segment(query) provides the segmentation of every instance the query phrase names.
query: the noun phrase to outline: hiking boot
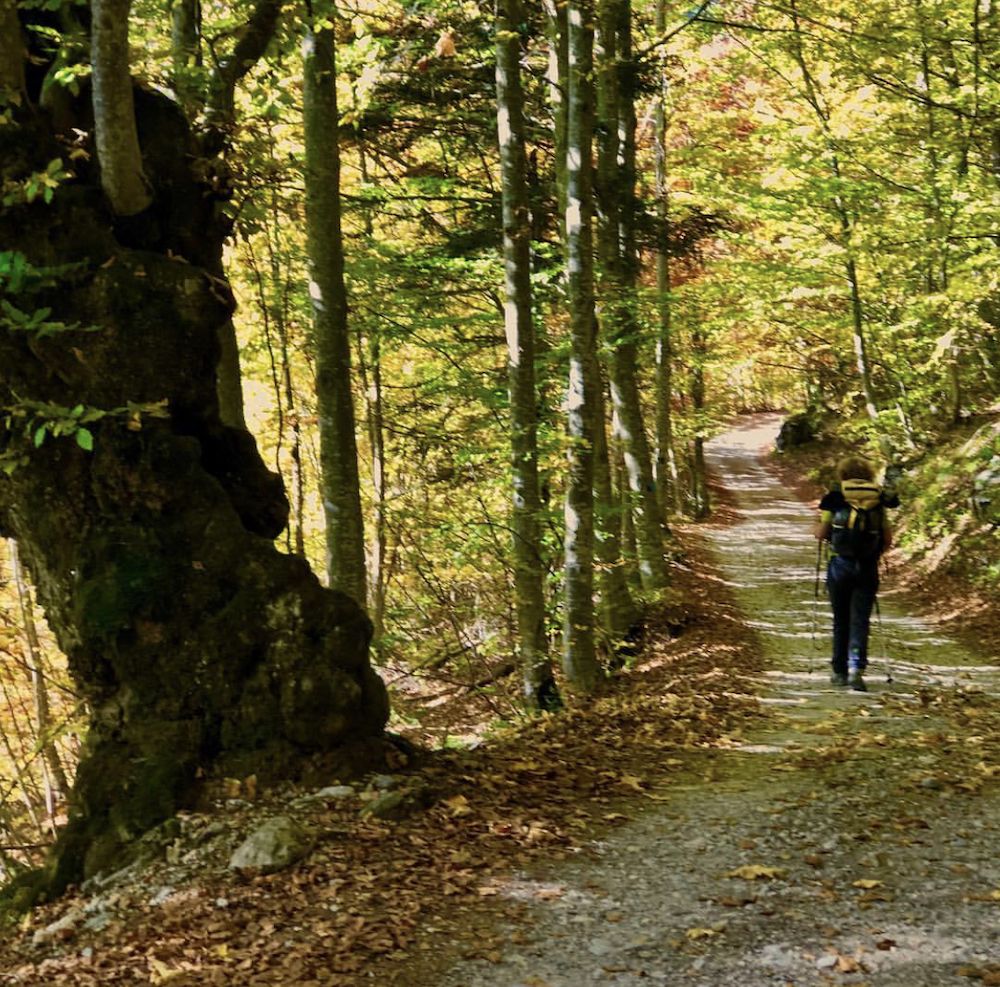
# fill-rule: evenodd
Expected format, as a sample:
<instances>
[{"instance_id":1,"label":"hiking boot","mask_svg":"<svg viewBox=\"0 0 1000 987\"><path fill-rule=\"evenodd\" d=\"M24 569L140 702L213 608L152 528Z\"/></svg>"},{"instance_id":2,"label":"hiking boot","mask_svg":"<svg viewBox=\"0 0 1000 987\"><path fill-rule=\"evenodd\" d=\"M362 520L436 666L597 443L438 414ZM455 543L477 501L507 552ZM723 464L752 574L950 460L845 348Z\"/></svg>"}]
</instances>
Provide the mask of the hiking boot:
<instances>
[{"instance_id":1,"label":"hiking boot","mask_svg":"<svg viewBox=\"0 0 1000 987\"><path fill-rule=\"evenodd\" d=\"M867 692L867 687L862 674L859 670L851 673L848 678L847 683L853 691L862 692Z\"/></svg>"},{"instance_id":2,"label":"hiking boot","mask_svg":"<svg viewBox=\"0 0 1000 987\"><path fill-rule=\"evenodd\" d=\"M848 683L848 677L846 673L840 672L834 672L831 676L830 681L833 686L846 686Z\"/></svg>"}]
</instances>

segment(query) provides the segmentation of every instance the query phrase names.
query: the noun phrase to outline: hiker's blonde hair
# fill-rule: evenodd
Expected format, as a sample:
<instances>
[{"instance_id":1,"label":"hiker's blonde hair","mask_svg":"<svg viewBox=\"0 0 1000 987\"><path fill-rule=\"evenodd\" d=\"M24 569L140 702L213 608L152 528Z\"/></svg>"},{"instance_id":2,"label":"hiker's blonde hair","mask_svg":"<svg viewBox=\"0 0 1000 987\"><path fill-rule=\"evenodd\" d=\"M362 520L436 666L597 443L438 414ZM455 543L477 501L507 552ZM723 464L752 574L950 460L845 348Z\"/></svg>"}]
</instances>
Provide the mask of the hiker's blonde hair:
<instances>
[{"instance_id":1,"label":"hiker's blonde hair","mask_svg":"<svg viewBox=\"0 0 1000 987\"><path fill-rule=\"evenodd\" d=\"M863 457L854 455L841 459L837 465L837 474L840 480L862 480L873 481L875 474L873 465Z\"/></svg>"}]
</instances>

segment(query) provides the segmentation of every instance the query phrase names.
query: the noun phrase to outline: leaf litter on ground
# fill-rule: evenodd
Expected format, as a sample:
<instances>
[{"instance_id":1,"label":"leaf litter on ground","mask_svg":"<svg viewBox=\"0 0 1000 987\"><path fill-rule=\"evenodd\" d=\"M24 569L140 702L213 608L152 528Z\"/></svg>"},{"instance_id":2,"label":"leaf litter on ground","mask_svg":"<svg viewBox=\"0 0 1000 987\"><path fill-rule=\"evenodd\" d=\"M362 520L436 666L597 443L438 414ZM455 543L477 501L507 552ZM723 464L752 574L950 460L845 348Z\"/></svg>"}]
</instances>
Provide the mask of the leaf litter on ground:
<instances>
[{"instance_id":1,"label":"leaf litter on ground","mask_svg":"<svg viewBox=\"0 0 1000 987\"><path fill-rule=\"evenodd\" d=\"M307 799L299 788L260 793L246 782L198 813L180 814L180 834L165 843L163 857L134 870L106 890L77 890L29 915L19 932L0 946L0 983L95 986L122 983L287 985L345 987L376 964L382 983L415 983L407 967L428 954L437 963L435 943L470 922L475 907L500 910L507 919L517 919L525 905L506 893L512 874L536 860L554 860L576 851L603 828L622 824L652 798L661 800L690 754L728 745L760 713L749 679L759 660L735 621L723 617L707 572L688 565L686 633L675 638L676 613L648 628L645 653L635 667L618 673L597 698L503 729L473 750L439 750L399 777L402 790L422 790L429 805L393 822L358 815L360 798ZM318 835L317 850L292 869L268 875L236 875L226 867L231 848L258 822L287 810L294 802L296 819ZM64 934L33 945L33 937L74 908L84 915L88 907L104 915L103 928L75 921ZM476 697L457 692L452 717L463 722L474 716ZM487 939L476 951L488 957L503 945ZM438 722L448 712L446 704L434 707ZM493 715L488 704L477 715ZM411 735L422 740L419 723Z\"/></svg>"}]
</instances>

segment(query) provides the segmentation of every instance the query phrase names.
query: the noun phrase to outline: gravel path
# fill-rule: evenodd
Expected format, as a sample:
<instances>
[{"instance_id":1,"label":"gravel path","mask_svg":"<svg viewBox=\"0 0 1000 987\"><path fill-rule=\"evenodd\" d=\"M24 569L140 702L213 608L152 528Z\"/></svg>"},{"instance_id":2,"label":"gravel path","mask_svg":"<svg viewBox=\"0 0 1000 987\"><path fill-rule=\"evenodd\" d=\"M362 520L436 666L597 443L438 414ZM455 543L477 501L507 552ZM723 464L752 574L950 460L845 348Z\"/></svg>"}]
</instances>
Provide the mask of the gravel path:
<instances>
[{"instance_id":1,"label":"gravel path","mask_svg":"<svg viewBox=\"0 0 1000 987\"><path fill-rule=\"evenodd\" d=\"M776 433L776 418L754 419L710 443L712 470L731 494L740 518L736 524L709 531L728 583L748 623L763 639L768 669L761 681L762 695L773 713L768 726L725 751L694 757L675 783L654 794L665 799L566 865L513 882L504 892L528 906L530 931L517 930L498 962L466 961L436 981L442 987L578 987L582 985L804 985L834 983L919 987L1000 982L1000 864L995 847L1000 818L995 739L983 726L995 723L1000 672L938 635L886 598L867 695L830 687L825 651L828 617L824 600L819 611L822 655L812 646L813 595L812 514L759 460L757 453ZM893 682L886 682L883 645L888 645Z\"/></svg>"}]
</instances>

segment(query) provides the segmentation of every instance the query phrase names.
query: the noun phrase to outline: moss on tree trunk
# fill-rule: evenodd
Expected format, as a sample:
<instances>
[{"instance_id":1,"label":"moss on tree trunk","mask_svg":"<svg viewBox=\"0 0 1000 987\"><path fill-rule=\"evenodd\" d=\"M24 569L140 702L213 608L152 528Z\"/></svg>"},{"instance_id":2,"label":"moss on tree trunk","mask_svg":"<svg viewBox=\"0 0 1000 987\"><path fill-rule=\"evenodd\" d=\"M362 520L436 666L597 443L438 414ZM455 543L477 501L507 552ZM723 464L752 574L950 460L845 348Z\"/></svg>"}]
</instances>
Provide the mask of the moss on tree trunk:
<instances>
[{"instance_id":1,"label":"moss on tree trunk","mask_svg":"<svg viewBox=\"0 0 1000 987\"><path fill-rule=\"evenodd\" d=\"M59 267L49 286L8 298L23 310L53 309L49 319L95 328L44 335L0 327L0 454L25 454L24 464L0 480L0 534L15 537L74 678L90 704L91 724L72 796L72 814L51 859L47 885L52 891L115 863L138 835L198 797L203 778L254 773L262 780L300 775L306 765L342 775L356 758L377 759L388 706L385 689L368 664L369 621L347 596L324 589L302 559L280 553L272 543L287 521L287 504L280 479L266 470L249 433L221 425L216 396L217 330L232 314L231 294L220 276L221 243L226 230L207 186L194 176L199 154L177 109L164 98L136 91L140 137L155 204L143 214L116 226L92 166L84 162L49 202L13 204L0 213L0 242L36 267ZM18 182L65 153L40 116L24 113L0 145L0 180ZM165 417L121 409L89 425L94 451L88 451L72 436L32 441L44 411L26 401L111 410L165 401ZM81 101L75 126L89 130L85 101Z\"/></svg>"}]
</instances>

